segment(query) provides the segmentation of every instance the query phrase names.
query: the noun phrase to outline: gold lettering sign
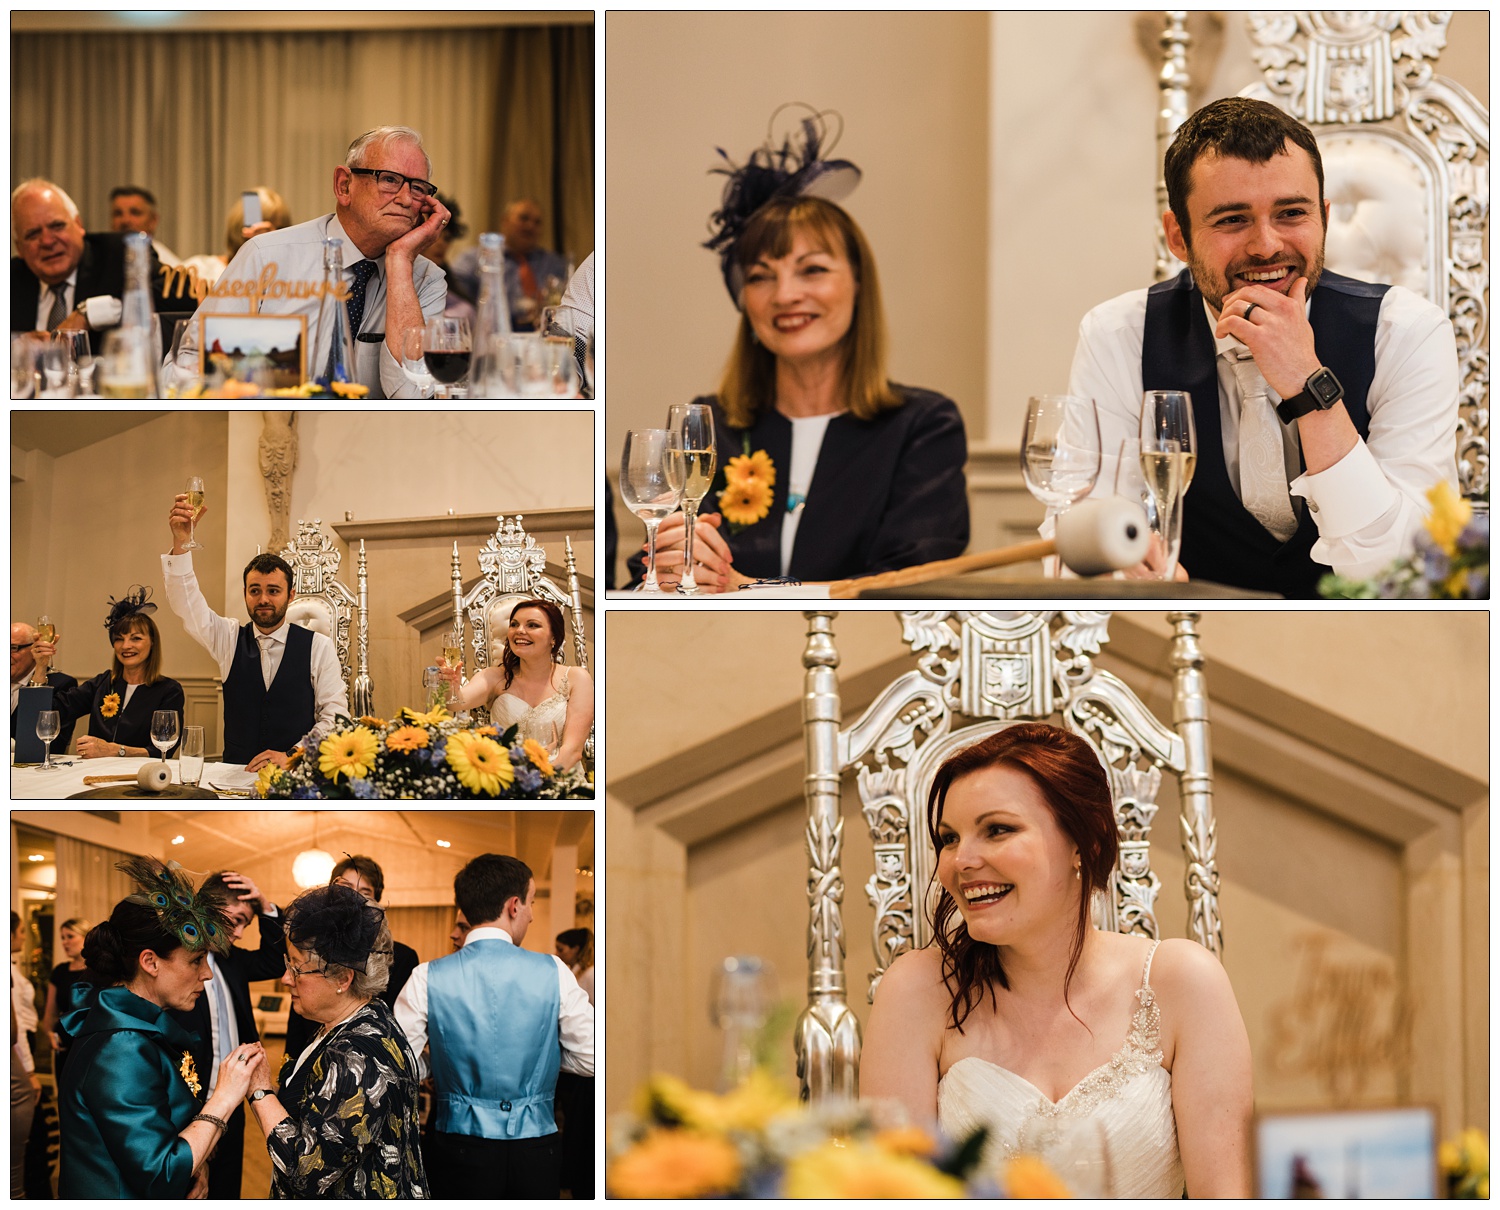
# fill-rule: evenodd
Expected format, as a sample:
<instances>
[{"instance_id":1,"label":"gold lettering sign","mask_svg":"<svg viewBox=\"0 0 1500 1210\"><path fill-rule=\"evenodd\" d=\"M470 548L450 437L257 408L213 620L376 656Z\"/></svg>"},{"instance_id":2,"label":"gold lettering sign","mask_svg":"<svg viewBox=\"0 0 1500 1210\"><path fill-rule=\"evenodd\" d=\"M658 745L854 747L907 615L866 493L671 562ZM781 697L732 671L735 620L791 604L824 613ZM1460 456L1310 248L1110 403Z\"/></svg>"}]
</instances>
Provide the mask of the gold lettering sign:
<instances>
[{"instance_id":1,"label":"gold lettering sign","mask_svg":"<svg viewBox=\"0 0 1500 1210\"><path fill-rule=\"evenodd\" d=\"M265 266L258 279L221 278L211 286L201 277L194 266L160 266L163 277L163 296L181 299L187 294L200 304L206 298L244 297L252 299L252 310L258 310L263 299L289 298L296 299L319 298L331 293L339 301L346 301L350 292L348 284L341 280L329 285L321 280L279 280L277 264L272 263Z\"/></svg>"}]
</instances>

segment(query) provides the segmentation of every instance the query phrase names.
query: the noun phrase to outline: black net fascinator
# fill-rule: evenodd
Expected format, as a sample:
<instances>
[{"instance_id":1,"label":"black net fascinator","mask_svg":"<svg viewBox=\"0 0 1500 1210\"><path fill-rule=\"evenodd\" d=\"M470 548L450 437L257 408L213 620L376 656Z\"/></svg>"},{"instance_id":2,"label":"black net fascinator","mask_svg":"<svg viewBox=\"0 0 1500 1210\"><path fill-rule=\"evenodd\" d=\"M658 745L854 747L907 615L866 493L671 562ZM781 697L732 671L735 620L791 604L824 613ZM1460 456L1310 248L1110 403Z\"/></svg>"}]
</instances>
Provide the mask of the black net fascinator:
<instances>
[{"instance_id":1,"label":"black net fascinator","mask_svg":"<svg viewBox=\"0 0 1500 1210\"><path fill-rule=\"evenodd\" d=\"M232 944L223 898L213 893L196 891L186 871L176 861L164 863L152 857L140 856L118 863L116 867L136 883L138 891L126 897L126 901L150 907L156 914L163 931L174 937L189 951L208 949L220 954L226 953Z\"/></svg>"},{"instance_id":2,"label":"black net fascinator","mask_svg":"<svg viewBox=\"0 0 1500 1210\"><path fill-rule=\"evenodd\" d=\"M156 613L157 605L148 601L153 591L148 587L134 584L121 600L111 597L109 601L109 613L105 623L107 631L113 634L117 627L131 617L137 615L150 615Z\"/></svg>"},{"instance_id":3,"label":"black net fascinator","mask_svg":"<svg viewBox=\"0 0 1500 1210\"><path fill-rule=\"evenodd\" d=\"M391 953L391 948L375 949L385 915L384 909L366 900L350 887L336 883L330 886L312 889L300 896L287 908L285 923L286 935L298 948L312 951L325 962L365 973L373 953Z\"/></svg>"},{"instance_id":4,"label":"black net fascinator","mask_svg":"<svg viewBox=\"0 0 1500 1210\"><path fill-rule=\"evenodd\" d=\"M834 111L817 111L800 101L781 105L769 119L767 143L752 152L744 164L738 167L722 148L715 149L726 164L710 171L728 177L719 209L709 218L711 237L703 246L719 255L726 288L738 307L743 275L733 252L750 219L766 204L777 198L812 196L835 202L847 197L860 182L861 170L850 161L828 158L842 134L842 117ZM784 119L778 147L777 138L778 119L789 111L802 111L788 130Z\"/></svg>"}]
</instances>

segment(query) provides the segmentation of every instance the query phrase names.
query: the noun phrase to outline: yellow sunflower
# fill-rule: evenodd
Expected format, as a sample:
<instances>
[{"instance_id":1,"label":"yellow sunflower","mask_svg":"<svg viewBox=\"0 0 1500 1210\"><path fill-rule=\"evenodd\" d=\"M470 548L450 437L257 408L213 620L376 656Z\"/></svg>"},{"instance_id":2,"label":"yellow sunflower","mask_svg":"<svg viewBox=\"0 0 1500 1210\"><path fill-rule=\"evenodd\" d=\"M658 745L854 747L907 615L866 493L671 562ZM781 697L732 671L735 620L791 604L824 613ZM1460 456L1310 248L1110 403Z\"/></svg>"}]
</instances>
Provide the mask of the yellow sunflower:
<instances>
[{"instance_id":1,"label":"yellow sunflower","mask_svg":"<svg viewBox=\"0 0 1500 1210\"><path fill-rule=\"evenodd\" d=\"M491 738L459 732L449 739L446 751L446 760L455 773L461 785L474 792L494 796L503 788L508 788L514 780L514 771L507 752Z\"/></svg>"},{"instance_id":2,"label":"yellow sunflower","mask_svg":"<svg viewBox=\"0 0 1500 1210\"><path fill-rule=\"evenodd\" d=\"M819 1199L960 1198L965 1193L962 1182L925 1162L905 1155L896 1155L867 1144L831 1140L797 1156L787 1165L784 1188L785 1196L796 1199Z\"/></svg>"},{"instance_id":3,"label":"yellow sunflower","mask_svg":"<svg viewBox=\"0 0 1500 1210\"><path fill-rule=\"evenodd\" d=\"M449 719L451 716L443 705L439 704L426 712L417 712L409 708L402 708L401 715L411 724L426 726L436 725Z\"/></svg>"},{"instance_id":4,"label":"yellow sunflower","mask_svg":"<svg viewBox=\"0 0 1500 1210\"><path fill-rule=\"evenodd\" d=\"M383 729L387 724L387 720L369 715L363 715L356 721L362 725L367 726L375 730Z\"/></svg>"},{"instance_id":5,"label":"yellow sunflower","mask_svg":"<svg viewBox=\"0 0 1500 1210\"><path fill-rule=\"evenodd\" d=\"M386 745L389 750L400 752L410 752L420 748L427 747L430 741L430 734L427 729L408 725L400 727L386 738Z\"/></svg>"},{"instance_id":6,"label":"yellow sunflower","mask_svg":"<svg viewBox=\"0 0 1500 1210\"><path fill-rule=\"evenodd\" d=\"M103 700L100 707L100 715L105 718L113 718L118 714L121 703L120 695L116 693L109 693Z\"/></svg>"},{"instance_id":7,"label":"yellow sunflower","mask_svg":"<svg viewBox=\"0 0 1500 1210\"><path fill-rule=\"evenodd\" d=\"M734 525L749 526L758 522L769 513L773 499L771 488L766 481L758 479L748 479L737 482L732 481L718 496L719 509L725 520Z\"/></svg>"},{"instance_id":8,"label":"yellow sunflower","mask_svg":"<svg viewBox=\"0 0 1500 1210\"><path fill-rule=\"evenodd\" d=\"M775 470L773 461L765 450L758 450L751 454L738 456L731 458L725 468L726 481L732 484L742 483L752 480L761 480L768 486L775 486Z\"/></svg>"},{"instance_id":9,"label":"yellow sunflower","mask_svg":"<svg viewBox=\"0 0 1500 1210\"><path fill-rule=\"evenodd\" d=\"M609 1196L620 1198L701 1198L725 1195L733 1191L740 1180L741 1165L737 1149L727 1140L684 1130L657 1130L649 1133L636 1145L610 1162L605 1176Z\"/></svg>"},{"instance_id":10,"label":"yellow sunflower","mask_svg":"<svg viewBox=\"0 0 1500 1210\"><path fill-rule=\"evenodd\" d=\"M527 756L542 775L550 777L554 775L554 770L544 746L534 739L528 738L523 741L522 746Z\"/></svg>"},{"instance_id":11,"label":"yellow sunflower","mask_svg":"<svg viewBox=\"0 0 1500 1210\"><path fill-rule=\"evenodd\" d=\"M325 775L336 781L341 774L351 779L367 777L373 769L378 749L377 737L367 727L357 726L351 730L337 733L322 741L319 747L319 769Z\"/></svg>"},{"instance_id":12,"label":"yellow sunflower","mask_svg":"<svg viewBox=\"0 0 1500 1210\"><path fill-rule=\"evenodd\" d=\"M1435 544L1451 557L1456 553L1456 540L1472 518L1472 506L1468 500L1459 495L1445 479L1436 485L1426 494L1433 510L1424 523Z\"/></svg>"},{"instance_id":13,"label":"yellow sunflower","mask_svg":"<svg viewBox=\"0 0 1500 1210\"><path fill-rule=\"evenodd\" d=\"M274 783L282 777L284 771L273 762L265 765L260 769L256 782L255 791L260 797L265 797Z\"/></svg>"}]
</instances>

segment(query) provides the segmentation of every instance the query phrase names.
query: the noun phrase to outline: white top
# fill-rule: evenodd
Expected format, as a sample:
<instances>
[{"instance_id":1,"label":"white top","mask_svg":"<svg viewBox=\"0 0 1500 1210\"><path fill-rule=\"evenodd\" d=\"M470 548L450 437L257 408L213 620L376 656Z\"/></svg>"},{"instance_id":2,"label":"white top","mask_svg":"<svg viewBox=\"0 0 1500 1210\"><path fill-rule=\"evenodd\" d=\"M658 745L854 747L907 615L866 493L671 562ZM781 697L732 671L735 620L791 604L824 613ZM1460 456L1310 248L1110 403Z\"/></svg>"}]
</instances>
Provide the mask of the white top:
<instances>
[{"instance_id":1,"label":"white top","mask_svg":"<svg viewBox=\"0 0 1500 1210\"><path fill-rule=\"evenodd\" d=\"M781 576L787 576L803 506L815 471L820 451L829 423L837 413L830 413L816 416L789 418L792 426L790 465L787 469L788 499L788 514L783 520L781 535Z\"/></svg>"},{"instance_id":2,"label":"white top","mask_svg":"<svg viewBox=\"0 0 1500 1210\"><path fill-rule=\"evenodd\" d=\"M1130 1032L1115 1055L1054 1102L1023 1077L977 1056L957 1060L938 1082L938 1118L944 1135L963 1141L982 1125L990 1130L982 1163L987 1171L994 1171L1001 1160L1019 1153L1039 1154L1078 1195L1123 1198L1180 1198L1184 1187L1172 1105L1171 1074L1160 1065L1159 1012L1148 979L1155 943L1146 958Z\"/></svg>"},{"instance_id":3,"label":"white top","mask_svg":"<svg viewBox=\"0 0 1500 1210\"><path fill-rule=\"evenodd\" d=\"M323 276L323 239L336 238L342 241L344 281L353 284L353 265L367 258L379 267L366 283L366 303L358 334L383 334L380 344L355 340L357 380L370 388L370 398L421 398L384 342L387 292L384 255L366 258L344 232L334 213L316 219L253 237L244 244L217 281L216 287L235 282L261 282L273 290L267 271L274 265L274 281L321 283ZM300 315L307 319L307 373L311 379L328 360L331 336L317 330L321 297L260 297L240 296L206 297L198 311L233 314ZM443 314L447 295L445 273L429 259L418 256L413 267L413 278L425 322ZM196 356L197 324L193 324L180 352Z\"/></svg>"},{"instance_id":4,"label":"white top","mask_svg":"<svg viewBox=\"0 0 1500 1210\"><path fill-rule=\"evenodd\" d=\"M594 1021L592 1004L565 963L554 955L550 955L558 971L560 997L559 1020L561 1052L561 1070L584 1076L594 1075ZM430 1072L424 1052L427 1045L428 1011L428 969L431 963L424 962L417 966L401 991L395 1007L395 1016L417 1059L420 1077L425 1078ZM491 925L471 929L463 944L479 940L500 940L515 944L506 930Z\"/></svg>"},{"instance_id":5,"label":"white top","mask_svg":"<svg viewBox=\"0 0 1500 1210\"><path fill-rule=\"evenodd\" d=\"M220 668L221 679L226 681L233 663L241 623L213 613L199 587L192 564L191 552L180 555L163 554L162 564L169 607L181 619L188 634L208 651ZM331 731L337 713L348 714L347 691L333 639L313 630L310 655L311 675L315 697L314 728ZM265 684L268 688L281 662L291 624L284 621L278 629L267 636L256 630Z\"/></svg>"},{"instance_id":6,"label":"white top","mask_svg":"<svg viewBox=\"0 0 1500 1210\"><path fill-rule=\"evenodd\" d=\"M1457 487L1456 436L1459 378L1455 337L1451 322L1436 306L1399 285L1388 290L1382 299L1374 341L1375 371L1366 402L1370 418L1369 440L1357 443L1337 464L1317 474L1297 474L1299 463L1291 461L1290 494L1305 499L1320 533L1310 557L1343 575L1361 578L1373 576L1407 552L1429 509L1425 494L1442 479ZM1093 497L1113 495L1117 454L1121 440L1138 436L1142 394L1142 352L1148 290L1126 293L1093 309L1082 320L1068 392L1093 398L1098 408L1103 462ZM1224 457L1237 491L1239 392L1232 370L1221 355L1218 367ZM1238 342L1218 341L1220 352Z\"/></svg>"}]
</instances>

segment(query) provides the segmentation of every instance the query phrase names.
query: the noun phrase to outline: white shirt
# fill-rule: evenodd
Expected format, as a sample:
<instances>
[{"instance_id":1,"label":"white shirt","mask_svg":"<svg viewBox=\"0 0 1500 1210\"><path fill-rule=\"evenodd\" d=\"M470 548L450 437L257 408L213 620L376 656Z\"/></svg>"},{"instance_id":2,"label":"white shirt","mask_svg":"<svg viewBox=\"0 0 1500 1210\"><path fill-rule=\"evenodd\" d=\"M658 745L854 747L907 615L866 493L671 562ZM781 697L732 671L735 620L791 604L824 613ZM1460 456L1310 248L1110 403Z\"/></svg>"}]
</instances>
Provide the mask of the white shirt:
<instances>
[{"instance_id":1,"label":"white shirt","mask_svg":"<svg viewBox=\"0 0 1500 1210\"><path fill-rule=\"evenodd\" d=\"M209 652L220 668L221 679L226 681L233 663L241 624L212 612L197 583L190 552L181 555L163 554L162 561L168 605L183 623L187 633ZM311 675L315 698L314 728L331 731L336 714L348 714L347 691L334 642L321 632L313 631L310 655ZM280 664L291 624L286 622L268 636L253 628L262 654L262 671L268 688Z\"/></svg>"},{"instance_id":2,"label":"white shirt","mask_svg":"<svg viewBox=\"0 0 1500 1210\"><path fill-rule=\"evenodd\" d=\"M75 306L73 296L75 291L77 275L77 267L61 284L50 286L39 281L40 286L34 331L49 331L48 320L52 311L55 299L60 292L64 297L63 316L65 320Z\"/></svg>"},{"instance_id":3,"label":"white shirt","mask_svg":"<svg viewBox=\"0 0 1500 1210\"><path fill-rule=\"evenodd\" d=\"M561 1070L583 1076L594 1076L594 1020L592 1004L571 971L561 959L551 955L558 971L560 999L559 1018L561 1053ZM428 1013L428 969L431 963L423 963L417 966L400 993L395 1008L395 1016L417 1058L420 1077L428 1075L428 1064L424 1054L427 1043ZM485 926L472 929L465 939L465 946L473 941L495 939L515 944L509 934L499 927Z\"/></svg>"},{"instance_id":4,"label":"white shirt","mask_svg":"<svg viewBox=\"0 0 1500 1210\"><path fill-rule=\"evenodd\" d=\"M790 417L792 432L790 463L787 473L789 500L801 496L804 503L816 466L828 425L837 412L807 417ZM781 576L787 576L803 509L799 506L790 510L783 520L781 532Z\"/></svg>"},{"instance_id":5,"label":"white shirt","mask_svg":"<svg viewBox=\"0 0 1500 1210\"><path fill-rule=\"evenodd\" d=\"M587 342L592 337L594 329L594 254L590 253L569 279L554 321L568 333Z\"/></svg>"},{"instance_id":6,"label":"white shirt","mask_svg":"<svg viewBox=\"0 0 1500 1210\"><path fill-rule=\"evenodd\" d=\"M1366 402L1370 418L1369 435L1333 466L1317 474L1295 473L1300 463L1291 461L1290 494L1305 500L1320 533L1310 556L1340 574L1358 578L1372 577L1407 552L1429 509L1425 494L1443 479L1457 488L1456 440L1459 375L1453 326L1438 308L1408 289L1393 286L1382 298L1374 341L1375 371ZM1093 398L1098 408L1103 464L1092 496L1112 496L1120 441L1138 436L1142 394L1142 356L1147 290L1126 293L1093 309L1082 320L1068 392ZM1239 389L1223 356L1218 363L1224 457L1237 492Z\"/></svg>"},{"instance_id":7,"label":"white shirt","mask_svg":"<svg viewBox=\"0 0 1500 1210\"><path fill-rule=\"evenodd\" d=\"M366 282L365 307L356 336L381 334L380 343L355 340L357 381L370 388L370 398L420 398L385 344L387 290L384 253L367 259L345 233L334 213L310 221L256 236L244 244L214 285L218 287L235 282L267 282L266 271L274 265L276 282L321 282L323 278L323 239L336 238L343 243L343 278L352 287L354 264L365 259L374 261L378 269ZM315 378L327 361L331 342L330 333L317 331L321 297L287 297L260 297L239 295L207 296L198 311L306 316L307 324L307 378ZM430 260L419 256L413 264L413 279L424 321L443 315L447 295L445 274ZM196 321L180 352L196 357L197 326Z\"/></svg>"}]
</instances>

